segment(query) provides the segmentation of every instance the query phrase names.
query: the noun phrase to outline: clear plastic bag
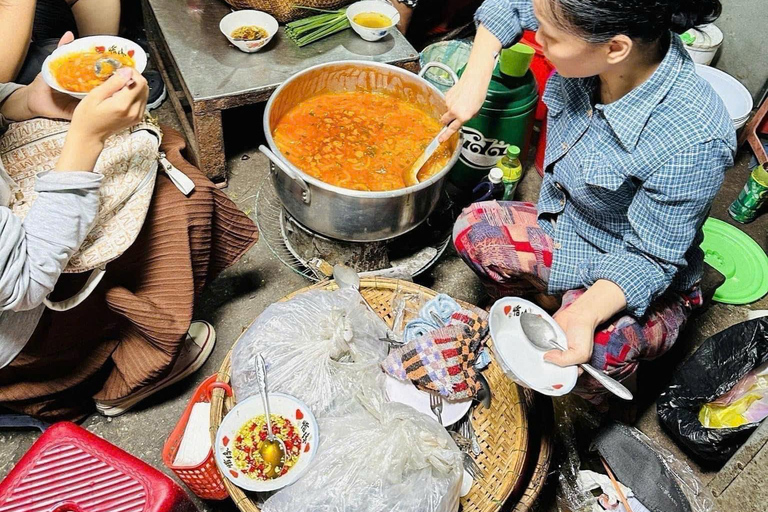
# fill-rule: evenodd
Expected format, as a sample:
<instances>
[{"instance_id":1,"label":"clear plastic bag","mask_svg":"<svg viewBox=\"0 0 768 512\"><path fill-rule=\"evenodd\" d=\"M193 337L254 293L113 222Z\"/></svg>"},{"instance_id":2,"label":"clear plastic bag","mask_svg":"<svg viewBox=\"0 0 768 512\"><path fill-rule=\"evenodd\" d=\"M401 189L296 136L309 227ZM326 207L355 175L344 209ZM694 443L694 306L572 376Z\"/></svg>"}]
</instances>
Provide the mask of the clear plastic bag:
<instances>
[{"instance_id":1,"label":"clear plastic bag","mask_svg":"<svg viewBox=\"0 0 768 512\"><path fill-rule=\"evenodd\" d=\"M367 393L359 401L365 408L344 417L327 417L319 420L320 447L315 460L307 473L295 483L268 498L262 508L262 512L455 512L459 509L461 480L463 475L461 454L447 431L432 419L402 404L385 402L378 396Z\"/></svg>"},{"instance_id":2,"label":"clear plastic bag","mask_svg":"<svg viewBox=\"0 0 768 512\"><path fill-rule=\"evenodd\" d=\"M599 454L584 450L585 446L579 446L579 440L593 440L599 433L600 417L580 399L572 396L565 396L554 400L556 421L556 433L559 450L559 483L557 495L557 506L559 512L591 512L598 503L598 498L581 484L579 478L583 468L594 468L602 472L602 464L598 460ZM648 446L657 456L685 497L691 512L717 512L710 493L686 462L676 457L668 450L635 428L621 425L636 440ZM622 479L616 474L622 484L632 489L636 499L643 494L643 488L633 488L629 479ZM643 471L645 461L637 460L638 471Z\"/></svg>"},{"instance_id":3,"label":"clear plastic bag","mask_svg":"<svg viewBox=\"0 0 768 512\"><path fill-rule=\"evenodd\" d=\"M270 305L243 334L234 347L232 357L232 385L238 402L260 392L256 377L255 356L261 352L266 361L270 391L283 392L294 396L305 402L317 417L329 414L343 414L356 404L355 397L362 387L370 387L384 397L383 375L377 364L387 355L387 344L378 339L386 334L382 325L362 303L357 290L346 289L333 291L311 291L303 293L287 301Z\"/></svg>"},{"instance_id":4,"label":"clear plastic bag","mask_svg":"<svg viewBox=\"0 0 768 512\"><path fill-rule=\"evenodd\" d=\"M656 441L650 438L636 428L629 427L629 430L635 438L647 445L657 453L664 465L676 482L687 499L692 512L717 512L711 493L686 462L672 453Z\"/></svg>"}]
</instances>

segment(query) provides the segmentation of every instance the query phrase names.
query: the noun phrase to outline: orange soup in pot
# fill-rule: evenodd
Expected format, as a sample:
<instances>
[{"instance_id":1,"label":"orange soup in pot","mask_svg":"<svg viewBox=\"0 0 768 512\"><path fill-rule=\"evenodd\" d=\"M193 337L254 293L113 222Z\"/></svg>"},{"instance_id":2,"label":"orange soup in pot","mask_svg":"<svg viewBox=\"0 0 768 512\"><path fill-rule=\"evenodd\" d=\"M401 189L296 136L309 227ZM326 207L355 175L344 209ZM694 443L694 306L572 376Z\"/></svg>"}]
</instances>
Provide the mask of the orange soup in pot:
<instances>
[{"instance_id":1,"label":"orange soup in pot","mask_svg":"<svg viewBox=\"0 0 768 512\"><path fill-rule=\"evenodd\" d=\"M311 176L338 187L366 191L387 191L406 187L403 175L442 128L439 122L417 107L401 99L381 93L365 92L325 93L301 102L280 119L273 132L275 142L281 153L294 165ZM421 169L419 179L423 181L439 172L450 161L451 153L447 144L443 144Z\"/></svg>"}]
</instances>

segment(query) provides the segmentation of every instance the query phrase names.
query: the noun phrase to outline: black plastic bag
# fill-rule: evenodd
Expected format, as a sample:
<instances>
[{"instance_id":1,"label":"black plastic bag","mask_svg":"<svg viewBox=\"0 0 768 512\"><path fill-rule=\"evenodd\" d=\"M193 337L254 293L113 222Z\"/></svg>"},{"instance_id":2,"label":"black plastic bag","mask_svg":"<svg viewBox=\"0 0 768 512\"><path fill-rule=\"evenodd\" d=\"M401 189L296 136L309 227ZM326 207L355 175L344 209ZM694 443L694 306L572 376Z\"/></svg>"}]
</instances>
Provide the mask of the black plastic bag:
<instances>
[{"instance_id":1,"label":"black plastic bag","mask_svg":"<svg viewBox=\"0 0 768 512\"><path fill-rule=\"evenodd\" d=\"M754 423L735 428L714 429L706 428L700 423L698 417L701 406L714 400L725 394L750 371L768 361L768 316L735 325L707 339L691 358L685 362L673 377L670 385L657 400L657 410L662 423L679 441L704 463L723 464L738 450L758 424Z\"/></svg>"}]
</instances>

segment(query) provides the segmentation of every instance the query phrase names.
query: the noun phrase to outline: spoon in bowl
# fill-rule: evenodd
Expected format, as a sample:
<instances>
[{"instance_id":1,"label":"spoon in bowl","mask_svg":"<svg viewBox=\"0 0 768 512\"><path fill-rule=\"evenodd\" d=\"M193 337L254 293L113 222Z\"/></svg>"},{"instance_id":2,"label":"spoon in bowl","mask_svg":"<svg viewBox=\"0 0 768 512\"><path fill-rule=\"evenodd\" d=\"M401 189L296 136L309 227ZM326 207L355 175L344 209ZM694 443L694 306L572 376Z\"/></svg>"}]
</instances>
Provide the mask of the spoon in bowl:
<instances>
[{"instance_id":1,"label":"spoon in bowl","mask_svg":"<svg viewBox=\"0 0 768 512\"><path fill-rule=\"evenodd\" d=\"M419 184L418 174L421 169L437 150L441 144L440 139L448 129L448 124L441 129L441 130L424 150L414 163L404 174L404 181L406 186L411 186Z\"/></svg>"},{"instance_id":2,"label":"spoon in bowl","mask_svg":"<svg viewBox=\"0 0 768 512\"><path fill-rule=\"evenodd\" d=\"M566 350L558 343L556 333L548 321L538 315L527 312L523 312L520 318L520 322L523 332L533 346L541 350ZM627 400L632 400L633 396L631 392L623 385L619 382L588 364L584 363L579 365L609 391L620 398Z\"/></svg>"},{"instance_id":3,"label":"spoon in bowl","mask_svg":"<svg viewBox=\"0 0 768 512\"><path fill-rule=\"evenodd\" d=\"M122 67L122 63L114 58L108 57L100 57L94 64L94 72L97 77L101 79L105 79L108 78L115 73L118 69Z\"/></svg>"},{"instance_id":4,"label":"spoon in bowl","mask_svg":"<svg viewBox=\"0 0 768 512\"><path fill-rule=\"evenodd\" d=\"M270 465L271 469L265 473L268 478L274 478L279 475L282 469L287 451L283 440L273 434L272 428L271 417L269 404L265 360L262 355L258 353L257 358L257 377L264 406L267 429L267 437L262 443L259 453L266 464Z\"/></svg>"}]
</instances>

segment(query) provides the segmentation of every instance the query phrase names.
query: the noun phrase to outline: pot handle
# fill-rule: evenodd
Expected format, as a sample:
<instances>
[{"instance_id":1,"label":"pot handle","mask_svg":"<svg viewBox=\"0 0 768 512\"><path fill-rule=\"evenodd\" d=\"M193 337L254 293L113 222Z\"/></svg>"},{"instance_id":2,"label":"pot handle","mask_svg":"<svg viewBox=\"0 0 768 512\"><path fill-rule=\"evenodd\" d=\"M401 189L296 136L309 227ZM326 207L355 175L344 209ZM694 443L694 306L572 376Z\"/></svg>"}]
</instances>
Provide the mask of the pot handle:
<instances>
[{"instance_id":1,"label":"pot handle","mask_svg":"<svg viewBox=\"0 0 768 512\"><path fill-rule=\"evenodd\" d=\"M455 71L448 66L442 63L438 62L430 62L425 64L419 73L419 77L423 77L427 70L431 68L438 68L448 73L450 77L453 81L454 86L459 80L459 78Z\"/></svg>"},{"instance_id":2,"label":"pot handle","mask_svg":"<svg viewBox=\"0 0 768 512\"><path fill-rule=\"evenodd\" d=\"M302 201L306 204L310 203L311 196L309 187L302 177L300 176L287 165L276 155L268 148L261 144L258 149L278 168L283 171L286 175L300 186L302 190Z\"/></svg>"}]
</instances>

